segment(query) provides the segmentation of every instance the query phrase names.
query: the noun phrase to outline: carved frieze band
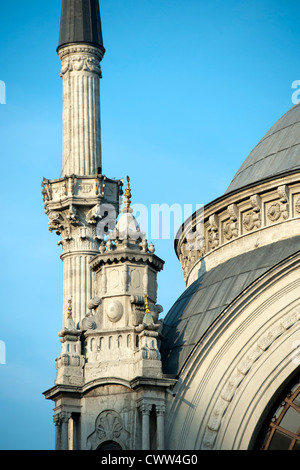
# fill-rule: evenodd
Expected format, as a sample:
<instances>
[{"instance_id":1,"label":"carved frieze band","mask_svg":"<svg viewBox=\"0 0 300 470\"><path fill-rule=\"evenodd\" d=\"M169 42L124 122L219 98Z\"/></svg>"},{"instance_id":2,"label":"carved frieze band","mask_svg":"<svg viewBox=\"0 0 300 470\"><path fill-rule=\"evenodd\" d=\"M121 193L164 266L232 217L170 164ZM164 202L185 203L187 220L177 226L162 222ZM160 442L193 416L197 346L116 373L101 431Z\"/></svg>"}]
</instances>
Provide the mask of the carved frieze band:
<instances>
[{"instance_id":1,"label":"carved frieze band","mask_svg":"<svg viewBox=\"0 0 300 470\"><path fill-rule=\"evenodd\" d=\"M73 196L86 198L105 197L106 200L120 203L118 201L121 185L122 185L121 181L107 181L106 177L104 176L92 178L78 178L75 174L56 181L44 179L41 184L42 188L42 194L44 203L53 202L60 202L64 198Z\"/></svg>"},{"instance_id":2,"label":"carved frieze band","mask_svg":"<svg viewBox=\"0 0 300 470\"><path fill-rule=\"evenodd\" d=\"M62 78L67 72L90 72L95 74L102 78L100 63L102 59L103 55L103 51L95 47L89 46L69 46L65 47L59 51L59 55L62 62L61 73Z\"/></svg>"},{"instance_id":3,"label":"carved frieze band","mask_svg":"<svg viewBox=\"0 0 300 470\"><path fill-rule=\"evenodd\" d=\"M77 55L69 58L65 58L62 63L61 72L61 78L68 72L81 72L79 71L95 73L97 75L102 78L101 68L98 60L95 58L88 55Z\"/></svg>"},{"instance_id":4,"label":"carved frieze band","mask_svg":"<svg viewBox=\"0 0 300 470\"><path fill-rule=\"evenodd\" d=\"M184 277L185 281L194 264L206 254L239 237L273 224L277 222L282 222L293 217L299 217L300 213L300 190L291 196L290 189L287 185L281 185L274 190L260 194L254 194L240 203L233 203L217 213L210 215L204 223L204 239L200 245L195 236L195 228L193 227L185 231L179 243L179 257L182 267Z\"/></svg>"}]
</instances>

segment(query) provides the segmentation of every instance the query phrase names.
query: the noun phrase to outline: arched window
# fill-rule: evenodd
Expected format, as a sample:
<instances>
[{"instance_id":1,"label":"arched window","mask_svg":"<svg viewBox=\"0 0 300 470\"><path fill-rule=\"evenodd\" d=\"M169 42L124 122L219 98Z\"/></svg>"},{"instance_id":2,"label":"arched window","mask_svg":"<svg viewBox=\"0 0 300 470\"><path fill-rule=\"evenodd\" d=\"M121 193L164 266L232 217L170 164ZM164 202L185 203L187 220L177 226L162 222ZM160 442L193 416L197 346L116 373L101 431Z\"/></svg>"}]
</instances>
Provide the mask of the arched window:
<instances>
[{"instance_id":1,"label":"arched window","mask_svg":"<svg viewBox=\"0 0 300 470\"><path fill-rule=\"evenodd\" d=\"M295 385L291 387L289 391L284 393L274 407L269 417L260 434L255 447L262 450L300 450L300 383L298 379Z\"/></svg>"}]
</instances>

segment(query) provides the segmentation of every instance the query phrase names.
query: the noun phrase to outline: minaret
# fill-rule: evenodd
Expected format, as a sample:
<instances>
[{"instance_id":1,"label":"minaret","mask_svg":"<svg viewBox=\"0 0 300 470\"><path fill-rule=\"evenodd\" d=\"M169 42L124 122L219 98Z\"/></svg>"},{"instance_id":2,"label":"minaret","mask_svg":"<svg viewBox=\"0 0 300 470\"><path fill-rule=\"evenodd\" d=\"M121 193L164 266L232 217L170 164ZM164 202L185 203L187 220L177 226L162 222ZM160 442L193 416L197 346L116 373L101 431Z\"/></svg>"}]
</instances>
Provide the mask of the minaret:
<instances>
[{"instance_id":1,"label":"minaret","mask_svg":"<svg viewBox=\"0 0 300 470\"><path fill-rule=\"evenodd\" d=\"M122 193L123 182L106 178L101 172L101 146L99 81L101 77L100 62L104 55L98 0L63 0L60 36L58 54L62 61L63 97L63 169L61 178L50 180L44 179L42 183L45 211L49 218L49 230L61 236L63 271L63 320L60 332L61 350L56 362L57 372L54 387L44 392L46 398L54 401L55 445L56 450L105 450L164 449L165 428L164 423L167 390L174 385L175 379L163 376L159 349L162 307L157 304L157 275L163 268L164 262L154 254L154 245L148 243L135 218L131 206L131 193L129 176L125 193L125 206L119 218L119 200Z\"/></svg>"},{"instance_id":2,"label":"minaret","mask_svg":"<svg viewBox=\"0 0 300 470\"><path fill-rule=\"evenodd\" d=\"M63 282L63 327L67 317L68 301L72 300L72 318L76 325L87 313L87 304L94 294L94 275L89 268L89 260L98 253L100 243L104 236L103 230L108 222L116 220L118 212L121 181L111 180L102 175L101 151L100 98L99 86L101 75L100 63L104 54L99 6L98 0L63 0L59 40L57 51L62 62L61 75L63 83L63 148L62 177L54 180L44 179L42 184L45 207L45 211L49 218L49 230L63 236L58 244L62 246L63 252L61 256L64 265Z\"/></svg>"}]
</instances>

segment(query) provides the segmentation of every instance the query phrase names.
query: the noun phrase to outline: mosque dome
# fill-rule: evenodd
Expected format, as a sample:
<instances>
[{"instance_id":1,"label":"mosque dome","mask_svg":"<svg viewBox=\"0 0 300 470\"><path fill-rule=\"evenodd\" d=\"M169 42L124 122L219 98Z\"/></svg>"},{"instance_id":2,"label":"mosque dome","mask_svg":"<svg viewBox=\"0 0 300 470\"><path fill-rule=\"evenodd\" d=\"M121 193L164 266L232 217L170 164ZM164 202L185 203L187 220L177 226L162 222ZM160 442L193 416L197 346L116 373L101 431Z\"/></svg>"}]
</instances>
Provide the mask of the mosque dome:
<instances>
[{"instance_id":1,"label":"mosque dome","mask_svg":"<svg viewBox=\"0 0 300 470\"><path fill-rule=\"evenodd\" d=\"M300 171L300 102L294 106L278 120L258 143L243 163L233 179L226 192L236 191L250 184L255 184L263 180L271 179L284 174Z\"/></svg>"},{"instance_id":2,"label":"mosque dome","mask_svg":"<svg viewBox=\"0 0 300 470\"><path fill-rule=\"evenodd\" d=\"M225 194L205 207L202 221L204 225L204 245L198 249L192 244L188 245L188 234L195 232L195 213L180 230L181 235L175 242L175 248L182 267L187 288L178 299L165 317L162 334L164 339L161 350L164 372L168 374L178 375L190 357L194 349L231 304L254 283L300 250L299 222L300 210L300 106L298 103L279 119L258 143L237 172Z\"/></svg>"},{"instance_id":3,"label":"mosque dome","mask_svg":"<svg viewBox=\"0 0 300 470\"><path fill-rule=\"evenodd\" d=\"M195 347L204 337L210 327L228 306L232 302L255 281L281 262L300 250L300 236L272 244L257 249L255 255L250 251L228 260L203 274L186 289L175 303L166 316L163 325L163 334L164 340L162 350L162 357L164 373L174 375L179 373Z\"/></svg>"}]
</instances>

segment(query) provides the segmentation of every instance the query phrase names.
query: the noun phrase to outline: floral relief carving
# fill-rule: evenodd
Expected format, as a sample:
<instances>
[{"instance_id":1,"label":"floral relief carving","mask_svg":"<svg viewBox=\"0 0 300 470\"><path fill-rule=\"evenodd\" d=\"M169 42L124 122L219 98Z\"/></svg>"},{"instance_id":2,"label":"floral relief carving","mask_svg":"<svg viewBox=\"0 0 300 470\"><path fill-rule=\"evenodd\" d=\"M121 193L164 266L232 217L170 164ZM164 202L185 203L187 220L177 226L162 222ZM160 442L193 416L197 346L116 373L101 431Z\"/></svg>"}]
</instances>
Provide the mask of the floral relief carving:
<instances>
[{"instance_id":1,"label":"floral relief carving","mask_svg":"<svg viewBox=\"0 0 300 470\"><path fill-rule=\"evenodd\" d=\"M89 449L96 449L102 442L109 441L115 441L119 443L123 448L126 448L126 443L130 435L130 434L124 427L122 419L119 413L113 410L106 410L99 414L96 420L94 432L88 437L87 442Z\"/></svg>"},{"instance_id":2,"label":"floral relief carving","mask_svg":"<svg viewBox=\"0 0 300 470\"><path fill-rule=\"evenodd\" d=\"M298 197L298 198L295 202L295 211L300 214L300 197Z\"/></svg>"},{"instance_id":3,"label":"floral relief carving","mask_svg":"<svg viewBox=\"0 0 300 470\"><path fill-rule=\"evenodd\" d=\"M194 223L191 229L187 232L183 242L181 245L180 250L179 257L183 272L184 279L186 280L190 270L196 262L204 256L206 252L205 244L204 227L203 218L198 223Z\"/></svg>"},{"instance_id":4,"label":"floral relief carving","mask_svg":"<svg viewBox=\"0 0 300 470\"><path fill-rule=\"evenodd\" d=\"M57 235L61 234L65 227L65 223L64 218L63 218L61 213L57 211L51 210L47 212L47 213L49 220L48 224L49 226L49 230L51 233L54 229L55 230Z\"/></svg>"},{"instance_id":5,"label":"floral relief carving","mask_svg":"<svg viewBox=\"0 0 300 470\"><path fill-rule=\"evenodd\" d=\"M82 55L77 55L69 57L64 58L62 62L61 73L61 77L68 72L76 71L74 72L83 71L95 73L101 77L101 70L99 60L92 56L87 54L80 54Z\"/></svg>"},{"instance_id":6,"label":"floral relief carving","mask_svg":"<svg viewBox=\"0 0 300 470\"><path fill-rule=\"evenodd\" d=\"M90 193L92 191L93 187L93 185L92 184L84 183L80 183L79 186L79 190L83 192L81 193Z\"/></svg>"},{"instance_id":7,"label":"floral relief carving","mask_svg":"<svg viewBox=\"0 0 300 470\"><path fill-rule=\"evenodd\" d=\"M218 212L212 213L214 209L208 208L208 213L201 212L201 219L204 229L202 233L190 225L183 235L179 248L178 256L182 266L184 280L187 281L189 274L197 262L205 255L226 243L249 233L267 226L274 222L288 220L291 216L293 212L293 217L299 217L300 211L300 193L290 195L290 187L287 185L282 185L278 187L271 188L272 200L269 196L269 188L266 192L256 193L250 195L242 201L232 203L224 207L218 206ZM292 196L293 211L290 210L290 199ZM274 189L278 195L274 199Z\"/></svg>"},{"instance_id":8,"label":"floral relief carving","mask_svg":"<svg viewBox=\"0 0 300 470\"><path fill-rule=\"evenodd\" d=\"M246 212L243 218L243 226L246 231L250 231L261 227L261 200L259 195L257 194L256 194L250 197L250 203L252 207L252 209Z\"/></svg>"},{"instance_id":9,"label":"floral relief carving","mask_svg":"<svg viewBox=\"0 0 300 470\"><path fill-rule=\"evenodd\" d=\"M232 225L230 221L228 221L224 223L223 231L224 235L224 237L228 240L229 240L233 237L232 228L231 230L231 225Z\"/></svg>"},{"instance_id":10,"label":"floral relief carving","mask_svg":"<svg viewBox=\"0 0 300 470\"><path fill-rule=\"evenodd\" d=\"M267 211L267 215L269 219L273 222L279 220L279 219L281 216L280 204L278 203L274 203L272 204L271 204Z\"/></svg>"},{"instance_id":11,"label":"floral relief carving","mask_svg":"<svg viewBox=\"0 0 300 470\"><path fill-rule=\"evenodd\" d=\"M121 434L123 428L120 416L116 412L112 411L108 411L101 414L97 424L96 431L97 435L100 440L106 439L107 440L112 440L115 438L119 438Z\"/></svg>"},{"instance_id":12,"label":"floral relief carving","mask_svg":"<svg viewBox=\"0 0 300 470\"><path fill-rule=\"evenodd\" d=\"M254 224L253 211L247 211L243 218L243 226L247 232L253 230L254 226Z\"/></svg>"},{"instance_id":13,"label":"floral relief carving","mask_svg":"<svg viewBox=\"0 0 300 470\"><path fill-rule=\"evenodd\" d=\"M183 272L184 279L186 280L189 272L195 263L205 255L206 251L203 238L201 238L201 243L195 242L195 246L194 244L191 245L191 241L185 241L181 246L180 253L179 257ZM200 249L196 249L197 246ZM190 249L191 247L195 249Z\"/></svg>"}]
</instances>

